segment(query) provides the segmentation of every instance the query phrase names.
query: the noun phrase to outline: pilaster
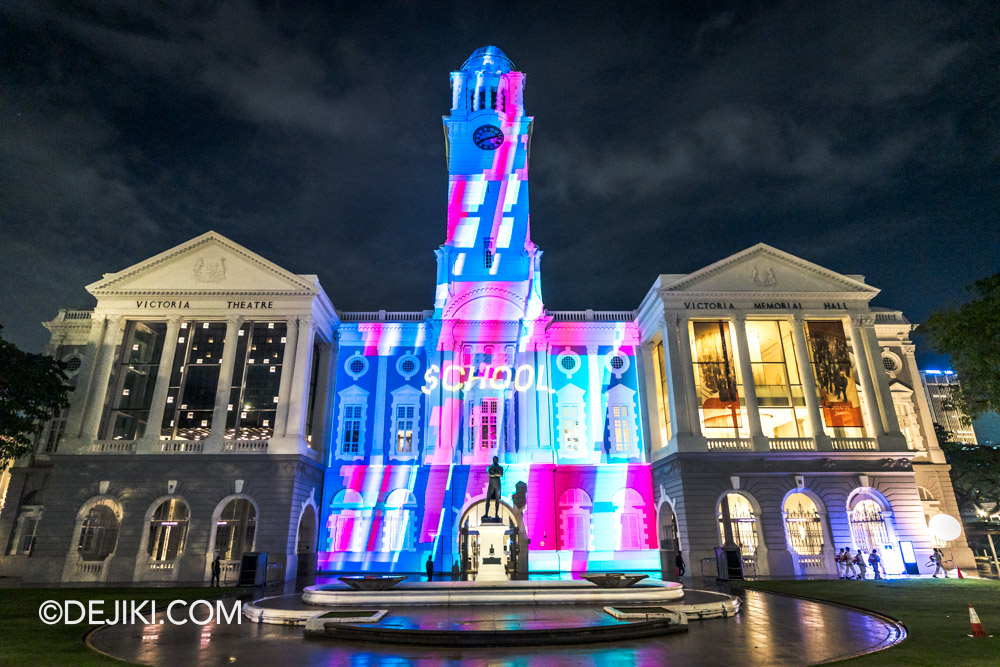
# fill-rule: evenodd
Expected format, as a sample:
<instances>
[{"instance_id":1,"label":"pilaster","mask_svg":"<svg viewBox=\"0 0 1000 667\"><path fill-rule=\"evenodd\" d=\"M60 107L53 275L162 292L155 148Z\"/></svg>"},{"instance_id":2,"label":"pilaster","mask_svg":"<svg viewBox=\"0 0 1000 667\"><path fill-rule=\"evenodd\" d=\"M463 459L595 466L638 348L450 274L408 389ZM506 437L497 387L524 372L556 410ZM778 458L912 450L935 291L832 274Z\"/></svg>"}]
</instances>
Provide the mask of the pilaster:
<instances>
[{"instance_id":1,"label":"pilaster","mask_svg":"<svg viewBox=\"0 0 1000 667\"><path fill-rule=\"evenodd\" d=\"M296 350L298 335L298 324L296 318L289 318L286 322L286 339L282 359L281 376L279 380L279 402L275 420L274 436L283 436L286 431L290 398L289 393L296 355Z\"/></svg>"},{"instance_id":2,"label":"pilaster","mask_svg":"<svg viewBox=\"0 0 1000 667\"><path fill-rule=\"evenodd\" d=\"M299 318L295 357L294 370L291 380L291 387L285 433L286 436L302 436L306 417L305 402L307 398L309 387L314 334L312 330L312 315L307 315Z\"/></svg>"},{"instance_id":3,"label":"pilaster","mask_svg":"<svg viewBox=\"0 0 1000 667\"><path fill-rule=\"evenodd\" d=\"M151 401L150 411L144 435L144 439L159 440L165 409L165 403L168 391L179 334L181 317L176 316L168 318L164 344L161 352L156 381Z\"/></svg>"},{"instance_id":4,"label":"pilaster","mask_svg":"<svg viewBox=\"0 0 1000 667\"><path fill-rule=\"evenodd\" d=\"M82 366L79 373L76 389L73 394L65 432L67 438L76 438L80 436L84 420L93 390L98 359L101 353L101 343L104 337L107 324L107 316L100 316L95 313L92 318Z\"/></svg>"},{"instance_id":5,"label":"pilaster","mask_svg":"<svg viewBox=\"0 0 1000 667\"><path fill-rule=\"evenodd\" d=\"M121 331L122 317L115 315L108 317L105 331L101 341L99 359L96 367L90 396L80 436L85 441L97 438L108 385L115 355L115 351Z\"/></svg>"}]
</instances>

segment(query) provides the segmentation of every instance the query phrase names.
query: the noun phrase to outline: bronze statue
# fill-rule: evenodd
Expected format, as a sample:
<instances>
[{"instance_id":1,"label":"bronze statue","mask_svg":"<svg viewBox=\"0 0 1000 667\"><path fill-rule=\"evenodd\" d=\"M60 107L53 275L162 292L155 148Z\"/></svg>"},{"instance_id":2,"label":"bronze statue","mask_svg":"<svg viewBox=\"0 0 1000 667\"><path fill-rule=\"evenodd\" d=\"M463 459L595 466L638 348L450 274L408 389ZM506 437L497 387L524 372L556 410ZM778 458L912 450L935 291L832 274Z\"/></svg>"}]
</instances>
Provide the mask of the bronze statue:
<instances>
[{"instance_id":1,"label":"bronze statue","mask_svg":"<svg viewBox=\"0 0 1000 667\"><path fill-rule=\"evenodd\" d=\"M488 468L489 482L486 498L487 501L486 506L487 511L485 516L489 516L489 504L490 500L495 498L495 508L494 517L499 519L499 509L501 494L501 482L503 474L503 467L499 465L499 460L498 456L494 456L492 465Z\"/></svg>"}]
</instances>

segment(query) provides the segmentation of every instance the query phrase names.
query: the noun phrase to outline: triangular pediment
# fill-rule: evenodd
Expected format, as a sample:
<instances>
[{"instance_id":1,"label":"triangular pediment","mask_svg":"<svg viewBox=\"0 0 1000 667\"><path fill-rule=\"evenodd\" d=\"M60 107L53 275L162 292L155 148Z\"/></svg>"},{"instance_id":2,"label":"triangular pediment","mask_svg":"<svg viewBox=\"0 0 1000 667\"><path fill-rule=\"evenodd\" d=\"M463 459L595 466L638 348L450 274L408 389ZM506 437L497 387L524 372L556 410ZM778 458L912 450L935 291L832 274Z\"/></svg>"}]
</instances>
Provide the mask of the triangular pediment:
<instances>
[{"instance_id":1,"label":"triangular pediment","mask_svg":"<svg viewBox=\"0 0 1000 667\"><path fill-rule=\"evenodd\" d=\"M99 297L120 294L175 294L264 293L293 295L302 294L315 294L319 289L314 277L296 275L276 265L259 255L215 232L209 232L116 273L106 275L100 280L87 286L88 291Z\"/></svg>"},{"instance_id":2,"label":"triangular pediment","mask_svg":"<svg viewBox=\"0 0 1000 667\"><path fill-rule=\"evenodd\" d=\"M690 274L682 276L665 276L659 290L662 296L706 294L738 296L742 294L775 294L804 296L821 295L870 300L880 291L857 278L838 273L762 243L760 243Z\"/></svg>"}]
</instances>

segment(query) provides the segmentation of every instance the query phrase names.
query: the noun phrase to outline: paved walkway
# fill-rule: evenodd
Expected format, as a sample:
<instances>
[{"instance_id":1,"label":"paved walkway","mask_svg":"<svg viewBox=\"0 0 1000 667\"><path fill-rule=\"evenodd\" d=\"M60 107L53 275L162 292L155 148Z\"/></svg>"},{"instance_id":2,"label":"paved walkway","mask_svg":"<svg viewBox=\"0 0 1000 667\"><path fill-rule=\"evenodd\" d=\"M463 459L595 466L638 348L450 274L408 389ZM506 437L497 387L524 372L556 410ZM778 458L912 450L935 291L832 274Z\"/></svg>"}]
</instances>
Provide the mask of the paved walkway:
<instances>
[{"instance_id":1,"label":"paved walkway","mask_svg":"<svg viewBox=\"0 0 1000 667\"><path fill-rule=\"evenodd\" d=\"M329 640L304 638L301 628L248 623L244 618L242 625L181 625L118 626L103 628L90 637L95 648L132 662L152 664L247 665L309 665L350 663L354 667L379 664L447 664L457 661L482 664L512 663L550 667L558 665L632 665L639 664L719 666L736 664L799 665L814 664L873 650L891 644L896 638L896 628L878 617L832 605L748 590L741 594L745 606L737 617L690 622L689 632L657 638L585 646L519 649L430 649L343 643Z\"/></svg>"}]
</instances>

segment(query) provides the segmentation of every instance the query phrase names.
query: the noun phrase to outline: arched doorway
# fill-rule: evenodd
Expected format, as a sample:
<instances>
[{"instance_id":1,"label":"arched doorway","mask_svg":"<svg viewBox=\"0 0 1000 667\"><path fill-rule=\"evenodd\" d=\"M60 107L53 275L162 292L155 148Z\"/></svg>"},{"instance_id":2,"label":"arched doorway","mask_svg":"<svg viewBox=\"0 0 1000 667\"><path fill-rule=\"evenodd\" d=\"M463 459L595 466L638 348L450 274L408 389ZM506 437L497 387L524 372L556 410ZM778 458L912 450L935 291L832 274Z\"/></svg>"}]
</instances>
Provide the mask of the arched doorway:
<instances>
[{"instance_id":1,"label":"arched doorway","mask_svg":"<svg viewBox=\"0 0 1000 667\"><path fill-rule=\"evenodd\" d=\"M664 578L676 579L676 557L680 550L679 536L676 518L673 508L669 502L664 501L661 505L659 513L658 529L661 569Z\"/></svg>"},{"instance_id":2,"label":"arched doorway","mask_svg":"<svg viewBox=\"0 0 1000 667\"><path fill-rule=\"evenodd\" d=\"M304 507L299 523L296 550L298 558L298 565L297 574L302 575L310 575L316 572L316 512L310 503Z\"/></svg>"},{"instance_id":3,"label":"arched doorway","mask_svg":"<svg viewBox=\"0 0 1000 667\"><path fill-rule=\"evenodd\" d=\"M459 523L459 542L460 566L463 579L485 581L508 580L516 577L519 570L519 561L522 557L519 541L520 533L519 521L513 508L501 501L499 509L499 522L484 521L487 511L487 502L484 498L470 505L463 514ZM491 504L490 511L495 508Z\"/></svg>"}]
</instances>

